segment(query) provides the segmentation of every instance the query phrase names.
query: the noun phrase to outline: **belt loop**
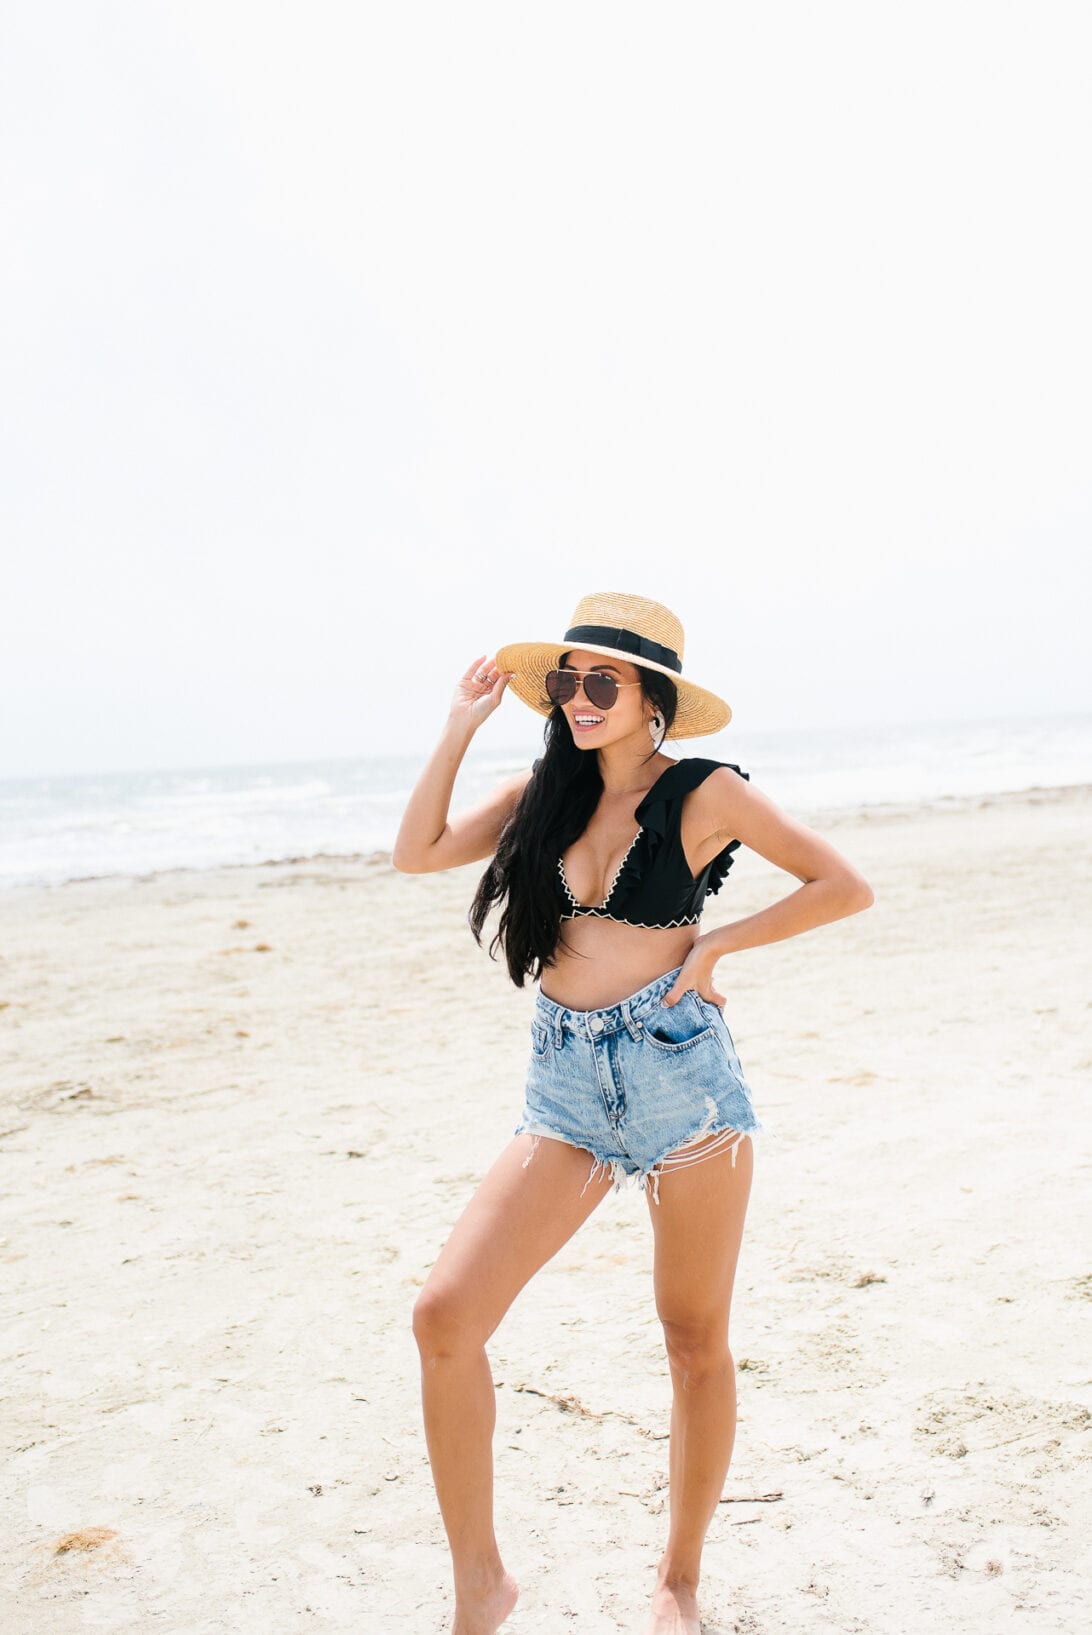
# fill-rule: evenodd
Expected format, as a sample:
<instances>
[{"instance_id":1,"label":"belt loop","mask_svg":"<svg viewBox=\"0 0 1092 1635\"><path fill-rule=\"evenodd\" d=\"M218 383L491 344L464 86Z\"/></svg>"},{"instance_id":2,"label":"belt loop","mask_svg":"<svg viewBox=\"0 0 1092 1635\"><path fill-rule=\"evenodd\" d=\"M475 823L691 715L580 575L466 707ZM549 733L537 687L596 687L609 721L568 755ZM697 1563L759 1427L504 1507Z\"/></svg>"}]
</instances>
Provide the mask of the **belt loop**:
<instances>
[{"instance_id":1,"label":"belt loop","mask_svg":"<svg viewBox=\"0 0 1092 1635\"><path fill-rule=\"evenodd\" d=\"M632 1038L638 1041L641 1037L641 1026L632 1016L629 999L621 1003L621 1008L626 1027Z\"/></svg>"},{"instance_id":2,"label":"belt loop","mask_svg":"<svg viewBox=\"0 0 1092 1635\"><path fill-rule=\"evenodd\" d=\"M556 1009L553 1021L554 1046L559 1050L563 1049L564 1037L564 1031L563 1024L565 1013L564 1009L560 1007Z\"/></svg>"}]
</instances>

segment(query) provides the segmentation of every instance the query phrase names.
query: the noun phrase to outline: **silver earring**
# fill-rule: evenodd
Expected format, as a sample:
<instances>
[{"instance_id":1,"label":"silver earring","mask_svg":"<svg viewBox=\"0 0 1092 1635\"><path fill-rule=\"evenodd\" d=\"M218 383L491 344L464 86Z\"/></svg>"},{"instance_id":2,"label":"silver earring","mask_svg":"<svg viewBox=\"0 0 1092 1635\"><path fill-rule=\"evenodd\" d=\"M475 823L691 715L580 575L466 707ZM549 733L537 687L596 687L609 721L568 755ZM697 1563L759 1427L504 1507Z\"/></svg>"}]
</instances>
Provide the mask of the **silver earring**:
<instances>
[{"instance_id":1,"label":"silver earring","mask_svg":"<svg viewBox=\"0 0 1092 1635\"><path fill-rule=\"evenodd\" d=\"M659 748L659 742L658 735L663 732L665 725L664 719L657 710L651 718L649 724L649 731L654 747Z\"/></svg>"}]
</instances>

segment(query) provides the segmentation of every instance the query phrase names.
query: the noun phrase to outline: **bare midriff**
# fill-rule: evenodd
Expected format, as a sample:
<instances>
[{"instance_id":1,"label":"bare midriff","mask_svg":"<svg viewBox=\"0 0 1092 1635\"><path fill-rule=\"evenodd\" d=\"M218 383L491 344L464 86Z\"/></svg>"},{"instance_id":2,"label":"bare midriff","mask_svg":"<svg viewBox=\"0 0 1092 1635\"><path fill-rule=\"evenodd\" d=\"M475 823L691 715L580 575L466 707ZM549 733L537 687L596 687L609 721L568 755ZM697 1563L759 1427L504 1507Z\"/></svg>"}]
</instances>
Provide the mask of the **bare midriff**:
<instances>
[{"instance_id":1,"label":"bare midriff","mask_svg":"<svg viewBox=\"0 0 1092 1635\"><path fill-rule=\"evenodd\" d=\"M640 927L590 914L563 920L553 963L544 970L538 986L543 996L569 1009L588 1010L615 1005L682 963L701 931L698 924L666 928Z\"/></svg>"}]
</instances>

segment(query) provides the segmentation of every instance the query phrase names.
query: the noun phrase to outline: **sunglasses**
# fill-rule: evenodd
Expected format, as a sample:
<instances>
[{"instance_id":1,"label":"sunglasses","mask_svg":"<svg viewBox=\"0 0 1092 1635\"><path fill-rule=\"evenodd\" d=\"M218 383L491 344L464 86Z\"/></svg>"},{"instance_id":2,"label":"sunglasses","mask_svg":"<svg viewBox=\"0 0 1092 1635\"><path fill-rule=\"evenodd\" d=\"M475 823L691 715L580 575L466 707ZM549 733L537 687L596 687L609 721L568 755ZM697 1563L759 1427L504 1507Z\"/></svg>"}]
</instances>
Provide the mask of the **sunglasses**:
<instances>
[{"instance_id":1,"label":"sunglasses","mask_svg":"<svg viewBox=\"0 0 1092 1635\"><path fill-rule=\"evenodd\" d=\"M545 678L545 689L552 702L559 705L567 704L576 694L578 682L582 679L586 699L596 710L607 711L617 702L619 686L641 686L640 682L620 683L609 673L595 671L582 673L568 668L550 670Z\"/></svg>"}]
</instances>

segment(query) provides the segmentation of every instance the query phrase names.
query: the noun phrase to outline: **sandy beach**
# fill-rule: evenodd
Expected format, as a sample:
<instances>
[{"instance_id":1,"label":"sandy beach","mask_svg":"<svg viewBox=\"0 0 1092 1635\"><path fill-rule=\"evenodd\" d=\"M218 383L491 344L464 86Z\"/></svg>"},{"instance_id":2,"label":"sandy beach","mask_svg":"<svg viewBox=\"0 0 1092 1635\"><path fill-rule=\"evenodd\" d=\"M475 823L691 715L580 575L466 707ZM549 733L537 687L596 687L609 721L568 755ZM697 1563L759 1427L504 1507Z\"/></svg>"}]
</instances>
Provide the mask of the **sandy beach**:
<instances>
[{"instance_id":1,"label":"sandy beach","mask_svg":"<svg viewBox=\"0 0 1092 1635\"><path fill-rule=\"evenodd\" d=\"M380 855L11 889L0 900L3 1401L0 1627L14 1635L341 1631L431 1634L450 1627L448 1560L421 1424L411 1305L449 1230L519 1117L532 997L474 945L465 917L480 867L411 878ZM1089 1088L1092 1077L1092 787L838 813L813 821L869 878L876 904L854 918L721 961L716 982L763 1123L732 1315L740 1410L733 1461L706 1546L701 1597L706 1632L1082 1632L1091 1626L1092 1304ZM523 1593L506 1633L641 1631L666 1527L669 1376L651 1291L651 1228L643 1196L614 1192L523 1292L488 1346L497 1390L497 1535ZM745 916L795 888L795 881L743 848L705 926Z\"/></svg>"}]
</instances>

